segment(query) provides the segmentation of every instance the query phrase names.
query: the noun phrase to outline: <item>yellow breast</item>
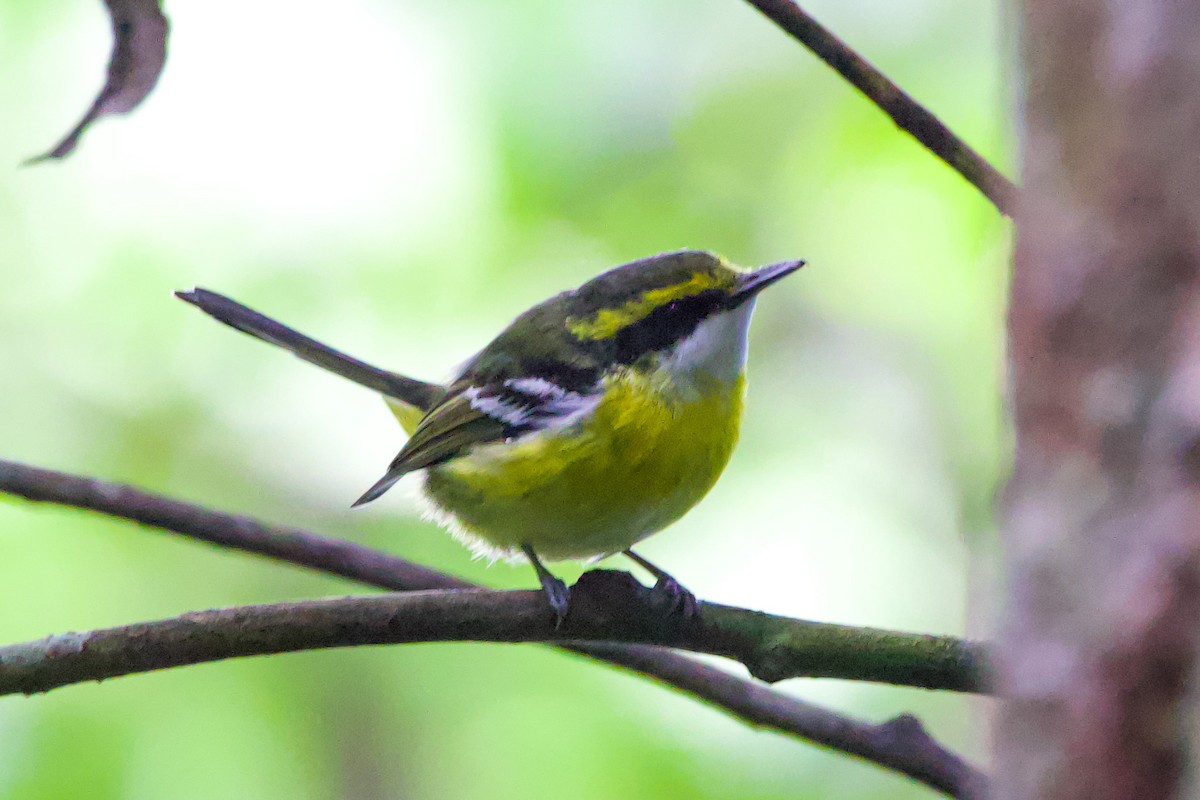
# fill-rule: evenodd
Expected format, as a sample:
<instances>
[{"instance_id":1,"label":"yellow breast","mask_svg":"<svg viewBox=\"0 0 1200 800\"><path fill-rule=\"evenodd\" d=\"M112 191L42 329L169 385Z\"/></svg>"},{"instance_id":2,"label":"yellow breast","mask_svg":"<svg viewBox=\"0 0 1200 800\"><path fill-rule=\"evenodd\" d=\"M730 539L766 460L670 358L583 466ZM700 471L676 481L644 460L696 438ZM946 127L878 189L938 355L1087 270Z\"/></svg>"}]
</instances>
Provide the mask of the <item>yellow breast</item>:
<instances>
[{"instance_id":1,"label":"yellow breast","mask_svg":"<svg viewBox=\"0 0 1200 800\"><path fill-rule=\"evenodd\" d=\"M480 553L502 557L517 555L521 544L529 544L546 560L579 559L621 551L680 518L712 488L728 461L738 436L745 384L741 374L731 383L714 379L681 390L662 376L627 370L608 380L603 398L589 416L571 428L534 434L515 441L478 446L467 454L427 470L425 492L437 509L452 517L452 530Z\"/></svg>"}]
</instances>

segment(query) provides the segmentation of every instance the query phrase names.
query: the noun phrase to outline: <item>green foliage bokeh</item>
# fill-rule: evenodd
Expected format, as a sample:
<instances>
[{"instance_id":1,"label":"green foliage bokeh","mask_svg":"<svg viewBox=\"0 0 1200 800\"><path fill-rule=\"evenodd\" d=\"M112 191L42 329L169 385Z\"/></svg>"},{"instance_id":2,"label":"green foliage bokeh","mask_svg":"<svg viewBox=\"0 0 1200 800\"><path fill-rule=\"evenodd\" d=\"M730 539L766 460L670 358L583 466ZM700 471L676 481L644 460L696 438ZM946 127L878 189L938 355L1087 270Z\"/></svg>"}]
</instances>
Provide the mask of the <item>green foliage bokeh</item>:
<instances>
[{"instance_id":1,"label":"green foliage bokeh","mask_svg":"<svg viewBox=\"0 0 1200 800\"><path fill-rule=\"evenodd\" d=\"M66 163L17 168L73 123L99 85L109 44L101 4L71 0L0 0L0 280L1 456L130 483L211 506L352 539L495 586L532 586L527 567L475 563L399 492L365 511L347 505L376 478L402 439L382 403L370 394L214 324L169 295L195 284L222 291L371 362L440 380L524 307L612 265L681 246L713 249L747 266L803 256L811 266L762 298L752 334L750 393L742 444L713 495L643 550L707 599L832 621L951 633L986 632L990 498L1007 453L1000 394L1007 227L986 201L794 42L738 0L593 3L361 0L335 6L267 0L169 4L174 38L161 84L133 116L100 122ZM606 798L615 796L713 798L924 797L927 792L891 774L742 724L650 684L538 647L430 645L294 655L204 666L0 701L0 798ZM0 642L226 606L360 591L353 585L68 510L0 502ZM1009 146L999 13L994 3L911 0L806 6L1004 169ZM874 686L794 680L781 688L873 720L913 710L946 742L979 756L978 700Z\"/></svg>"}]
</instances>

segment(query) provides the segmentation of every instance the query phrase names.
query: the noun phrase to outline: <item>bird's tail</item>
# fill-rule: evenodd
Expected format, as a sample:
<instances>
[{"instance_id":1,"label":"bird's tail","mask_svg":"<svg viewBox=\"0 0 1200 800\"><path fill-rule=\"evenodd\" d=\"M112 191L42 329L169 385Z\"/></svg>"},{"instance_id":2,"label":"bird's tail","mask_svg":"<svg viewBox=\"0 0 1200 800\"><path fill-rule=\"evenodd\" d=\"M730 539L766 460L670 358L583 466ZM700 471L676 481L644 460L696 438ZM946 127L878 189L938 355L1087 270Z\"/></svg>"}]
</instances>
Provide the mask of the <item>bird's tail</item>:
<instances>
[{"instance_id":1,"label":"bird's tail","mask_svg":"<svg viewBox=\"0 0 1200 800\"><path fill-rule=\"evenodd\" d=\"M301 359L423 411L433 406L445 393L444 387L371 366L312 339L223 295L199 288L188 291L174 292L177 297L197 307L220 322L259 339L286 349Z\"/></svg>"},{"instance_id":2,"label":"bird's tail","mask_svg":"<svg viewBox=\"0 0 1200 800\"><path fill-rule=\"evenodd\" d=\"M397 468L393 465L384 476L368 489L365 493L352 503L352 508L356 508L377 499L395 484L412 469Z\"/></svg>"}]
</instances>

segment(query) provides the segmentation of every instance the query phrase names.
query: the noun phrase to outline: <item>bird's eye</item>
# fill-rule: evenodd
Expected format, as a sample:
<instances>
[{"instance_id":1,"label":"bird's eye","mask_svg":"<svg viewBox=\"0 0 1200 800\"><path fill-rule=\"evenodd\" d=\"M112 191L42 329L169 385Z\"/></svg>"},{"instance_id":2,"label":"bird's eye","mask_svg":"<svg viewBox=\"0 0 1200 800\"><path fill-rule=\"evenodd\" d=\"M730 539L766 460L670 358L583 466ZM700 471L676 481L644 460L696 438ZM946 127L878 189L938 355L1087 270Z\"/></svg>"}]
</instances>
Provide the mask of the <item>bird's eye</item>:
<instances>
[{"instance_id":1,"label":"bird's eye","mask_svg":"<svg viewBox=\"0 0 1200 800\"><path fill-rule=\"evenodd\" d=\"M672 301L667 304L667 309L673 311L678 309L679 303L678 301Z\"/></svg>"}]
</instances>

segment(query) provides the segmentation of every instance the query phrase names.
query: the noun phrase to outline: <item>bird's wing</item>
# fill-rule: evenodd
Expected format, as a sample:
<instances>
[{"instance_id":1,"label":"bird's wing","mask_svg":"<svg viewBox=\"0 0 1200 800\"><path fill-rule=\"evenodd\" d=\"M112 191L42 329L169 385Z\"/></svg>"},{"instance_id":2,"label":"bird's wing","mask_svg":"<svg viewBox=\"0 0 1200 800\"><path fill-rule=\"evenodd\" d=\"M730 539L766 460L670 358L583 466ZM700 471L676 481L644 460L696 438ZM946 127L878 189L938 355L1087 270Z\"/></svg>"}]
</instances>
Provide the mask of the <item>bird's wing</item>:
<instances>
[{"instance_id":1,"label":"bird's wing","mask_svg":"<svg viewBox=\"0 0 1200 800\"><path fill-rule=\"evenodd\" d=\"M569 391L543 378L525 377L478 385L468 384L457 387L424 417L382 478L355 502L356 506L372 501L381 495L405 474L442 463L463 454L476 445L506 441L539 431L569 425L589 414L599 400L598 393Z\"/></svg>"},{"instance_id":2,"label":"bird's wing","mask_svg":"<svg viewBox=\"0 0 1200 800\"><path fill-rule=\"evenodd\" d=\"M188 291L175 292L177 297L197 307L219 321L242 332L285 349L304 360L423 411L427 411L446 395L446 389L442 386L417 380L400 374L380 369L346 355L223 295L199 288Z\"/></svg>"}]
</instances>

